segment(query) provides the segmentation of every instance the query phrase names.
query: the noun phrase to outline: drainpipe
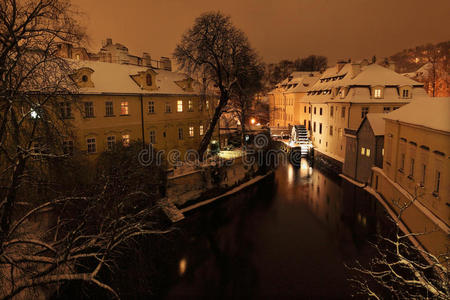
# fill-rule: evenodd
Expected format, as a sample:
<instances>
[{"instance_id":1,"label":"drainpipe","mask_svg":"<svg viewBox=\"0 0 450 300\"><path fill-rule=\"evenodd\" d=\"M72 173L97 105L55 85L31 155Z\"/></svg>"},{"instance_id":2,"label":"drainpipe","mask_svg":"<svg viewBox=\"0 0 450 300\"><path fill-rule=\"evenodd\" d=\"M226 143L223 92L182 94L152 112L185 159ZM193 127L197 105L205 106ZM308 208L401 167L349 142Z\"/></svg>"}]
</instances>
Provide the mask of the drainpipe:
<instances>
[{"instance_id":1,"label":"drainpipe","mask_svg":"<svg viewBox=\"0 0 450 300\"><path fill-rule=\"evenodd\" d=\"M144 125L144 121L143 104L143 97L144 96L140 95L140 99L141 113L141 125L142 141L142 146L144 150L145 148L145 142Z\"/></svg>"}]
</instances>

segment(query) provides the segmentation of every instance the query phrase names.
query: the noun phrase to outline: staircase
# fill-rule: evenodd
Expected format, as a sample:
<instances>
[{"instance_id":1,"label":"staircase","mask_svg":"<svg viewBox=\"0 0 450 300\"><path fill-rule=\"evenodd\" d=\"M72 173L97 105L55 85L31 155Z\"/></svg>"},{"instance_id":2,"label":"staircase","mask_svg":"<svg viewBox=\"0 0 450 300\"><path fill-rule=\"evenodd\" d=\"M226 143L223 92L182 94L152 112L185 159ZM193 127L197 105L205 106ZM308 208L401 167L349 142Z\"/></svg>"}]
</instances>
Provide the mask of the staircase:
<instances>
[{"instance_id":1,"label":"staircase","mask_svg":"<svg viewBox=\"0 0 450 300\"><path fill-rule=\"evenodd\" d=\"M301 147L301 152L302 156L306 156L312 146L312 144L310 140L310 136L308 131L304 125L295 125L292 127L291 136L291 141L297 144Z\"/></svg>"}]
</instances>

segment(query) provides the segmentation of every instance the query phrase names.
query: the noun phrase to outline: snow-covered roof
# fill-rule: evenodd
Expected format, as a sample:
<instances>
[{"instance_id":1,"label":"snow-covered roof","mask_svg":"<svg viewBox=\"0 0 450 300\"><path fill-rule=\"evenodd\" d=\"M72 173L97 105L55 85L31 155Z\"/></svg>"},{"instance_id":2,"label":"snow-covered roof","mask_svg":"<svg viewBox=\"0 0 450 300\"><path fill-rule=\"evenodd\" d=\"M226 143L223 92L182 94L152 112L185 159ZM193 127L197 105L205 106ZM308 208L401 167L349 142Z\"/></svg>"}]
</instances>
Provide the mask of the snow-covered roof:
<instances>
[{"instance_id":1,"label":"snow-covered roof","mask_svg":"<svg viewBox=\"0 0 450 300\"><path fill-rule=\"evenodd\" d=\"M79 60L81 61L70 60L74 69L79 69L85 67L92 69L94 71L90 77L95 87L84 87L79 89L81 94L100 94L104 93L113 94L164 94L187 95L193 95L200 94L200 89L189 90L185 90L175 82L182 81L190 77L181 73L173 72L161 69L152 69L156 74L156 82L157 88L153 90L147 90L143 89L132 79L131 75L136 75L140 72L146 72L149 68L141 66L93 61Z\"/></svg>"},{"instance_id":2,"label":"snow-covered roof","mask_svg":"<svg viewBox=\"0 0 450 300\"><path fill-rule=\"evenodd\" d=\"M394 71L384 67L377 64L372 64L362 68L360 73L353 78L345 78L341 84L348 85L354 85L377 86L384 86L389 85L402 86L409 85L411 86L418 85L422 86L423 84L406 77Z\"/></svg>"},{"instance_id":3,"label":"snow-covered roof","mask_svg":"<svg viewBox=\"0 0 450 300\"><path fill-rule=\"evenodd\" d=\"M295 93L306 92L318 79L320 75L320 72L294 71L286 78L275 86L276 87L267 94L284 93Z\"/></svg>"},{"instance_id":4,"label":"snow-covered roof","mask_svg":"<svg viewBox=\"0 0 450 300\"><path fill-rule=\"evenodd\" d=\"M390 120L398 121L414 125L418 125L437 130L448 132L450 132L450 97L442 98L421 97L412 101L408 104L392 112L385 115L384 118Z\"/></svg>"},{"instance_id":5,"label":"snow-covered roof","mask_svg":"<svg viewBox=\"0 0 450 300\"><path fill-rule=\"evenodd\" d=\"M370 125L373 131L375 136L377 136L384 135L385 129L385 121L383 117L386 115L383 113L369 113L365 116Z\"/></svg>"},{"instance_id":6,"label":"snow-covered roof","mask_svg":"<svg viewBox=\"0 0 450 300\"><path fill-rule=\"evenodd\" d=\"M407 103L411 100L399 98L397 88L403 86L413 86L413 98L416 94L422 96L423 84L413 80L382 66L375 64L366 65L366 63L342 63L332 67L328 68L314 85L308 89L308 95L305 100L313 103L340 102L356 102L365 103L369 102L386 103L392 102ZM369 88L375 86L385 86L383 97L378 99L372 99ZM346 92L344 97L332 93L344 90L341 88L351 88Z\"/></svg>"}]
</instances>

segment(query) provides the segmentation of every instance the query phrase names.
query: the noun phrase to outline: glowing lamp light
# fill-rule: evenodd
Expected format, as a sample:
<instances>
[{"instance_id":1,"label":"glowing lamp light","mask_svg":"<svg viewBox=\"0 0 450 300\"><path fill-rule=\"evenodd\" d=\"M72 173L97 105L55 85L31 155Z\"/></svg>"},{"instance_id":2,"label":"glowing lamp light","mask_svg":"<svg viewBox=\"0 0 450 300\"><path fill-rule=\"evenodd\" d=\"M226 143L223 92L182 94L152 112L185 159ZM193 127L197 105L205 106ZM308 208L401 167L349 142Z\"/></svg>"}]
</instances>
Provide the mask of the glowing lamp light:
<instances>
[{"instance_id":1,"label":"glowing lamp light","mask_svg":"<svg viewBox=\"0 0 450 300\"><path fill-rule=\"evenodd\" d=\"M251 118L250 122L251 124L255 124L256 121L255 118Z\"/></svg>"},{"instance_id":2,"label":"glowing lamp light","mask_svg":"<svg viewBox=\"0 0 450 300\"><path fill-rule=\"evenodd\" d=\"M182 258L179 263L179 274L180 276L184 274L186 270L187 264L187 260L184 258Z\"/></svg>"}]
</instances>

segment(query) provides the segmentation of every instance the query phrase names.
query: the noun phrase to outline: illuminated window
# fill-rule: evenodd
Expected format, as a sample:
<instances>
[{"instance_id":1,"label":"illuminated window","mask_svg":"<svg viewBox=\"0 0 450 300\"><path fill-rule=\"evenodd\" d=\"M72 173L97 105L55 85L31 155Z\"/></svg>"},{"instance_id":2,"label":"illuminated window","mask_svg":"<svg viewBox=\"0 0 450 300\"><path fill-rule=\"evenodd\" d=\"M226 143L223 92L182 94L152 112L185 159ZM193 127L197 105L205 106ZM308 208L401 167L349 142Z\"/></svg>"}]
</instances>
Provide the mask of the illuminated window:
<instances>
[{"instance_id":1,"label":"illuminated window","mask_svg":"<svg viewBox=\"0 0 450 300\"><path fill-rule=\"evenodd\" d=\"M365 155L365 153L366 149L363 147L361 147L361 155Z\"/></svg>"},{"instance_id":2,"label":"illuminated window","mask_svg":"<svg viewBox=\"0 0 450 300\"><path fill-rule=\"evenodd\" d=\"M194 128L195 127L191 126L189 128L189 135L190 137L194 137Z\"/></svg>"},{"instance_id":3,"label":"illuminated window","mask_svg":"<svg viewBox=\"0 0 450 300\"><path fill-rule=\"evenodd\" d=\"M384 156L384 148L382 148L382 156Z\"/></svg>"},{"instance_id":4,"label":"illuminated window","mask_svg":"<svg viewBox=\"0 0 450 300\"><path fill-rule=\"evenodd\" d=\"M193 112L193 101L192 100L188 100L188 110L189 112Z\"/></svg>"},{"instance_id":5,"label":"illuminated window","mask_svg":"<svg viewBox=\"0 0 450 300\"><path fill-rule=\"evenodd\" d=\"M156 134L155 130L151 130L149 133L150 141L149 139L150 144L156 144Z\"/></svg>"},{"instance_id":6,"label":"illuminated window","mask_svg":"<svg viewBox=\"0 0 450 300\"><path fill-rule=\"evenodd\" d=\"M367 148L366 151L366 156L369 157L370 157L370 152L371 152L370 148Z\"/></svg>"},{"instance_id":7,"label":"illuminated window","mask_svg":"<svg viewBox=\"0 0 450 300\"><path fill-rule=\"evenodd\" d=\"M209 110L209 102L210 101L206 100L206 110Z\"/></svg>"},{"instance_id":8,"label":"illuminated window","mask_svg":"<svg viewBox=\"0 0 450 300\"><path fill-rule=\"evenodd\" d=\"M178 100L177 103L177 112L182 112L183 110L183 102L182 100Z\"/></svg>"},{"instance_id":9,"label":"illuminated window","mask_svg":"<svg viewBox=\"0 0 450 300\"><path fill-rule=\"evenodd\" d=\"M122 103L121 101L121 115L127 115L129 114L129 110L128 103L127 101L123 101Z\"/></svg>"},{"instance_id":10,"label":"illuminated window","mask_svg":"<svg viewBox=\"0 0 450 300\"><path fill-rule=\"evenodd\" d=\"M88 138L87 141L87 152L90 153L96 153L96 139L94 138Z\"/></svg>"},{"instance_id":11,"label":"illuminated window","mask_svg":"<svg viewBox=\"0 0 450 300\"><path fill-rule=\"evenodd\" d=\"M124 134L126 135L122 135L122 140L123 146L127 147L128 146L130 145L130 135L128 134Z\"/></svg>"},{"instance_id":12,"label":"illuminated window","mask_svg":"<svg viewBox=\"0 0 450 300\"><path fill-rule=\"evenodd\" d=\"M155 105L154 101L149 101L148 104L148 113L155 113Z\"/></svg>"},{"instance_id":13,"label":"illuminated window","mask_svg":"<svg viewBox=\"0 0 450 300\"><path fill-rule=\"evenodd\" d=\"M203 125L200 125L199 128L199 134L200 136L204 134L204 129Z\"/></svg>"},{"instance_id":14,"label":"illuminated window","mask_svg":"<svg viewBox=\"0 0 450 300\"><path fill-rule=\"evenodd\" d=\"M107 139L107 149L108 151L112 151L114 148L116 141L116 140L115 136L108 136Z\"/></svg>"},{"instance_id":15,"label":"illuminated window","mask_svg":"<svg viewBox=\"0 0 450 300\"><path fill-rule=\"evenodd\" d=\"M374 98L381 98L381 88L375 88L374 91Z\"/></svg>"}]
</instances>

